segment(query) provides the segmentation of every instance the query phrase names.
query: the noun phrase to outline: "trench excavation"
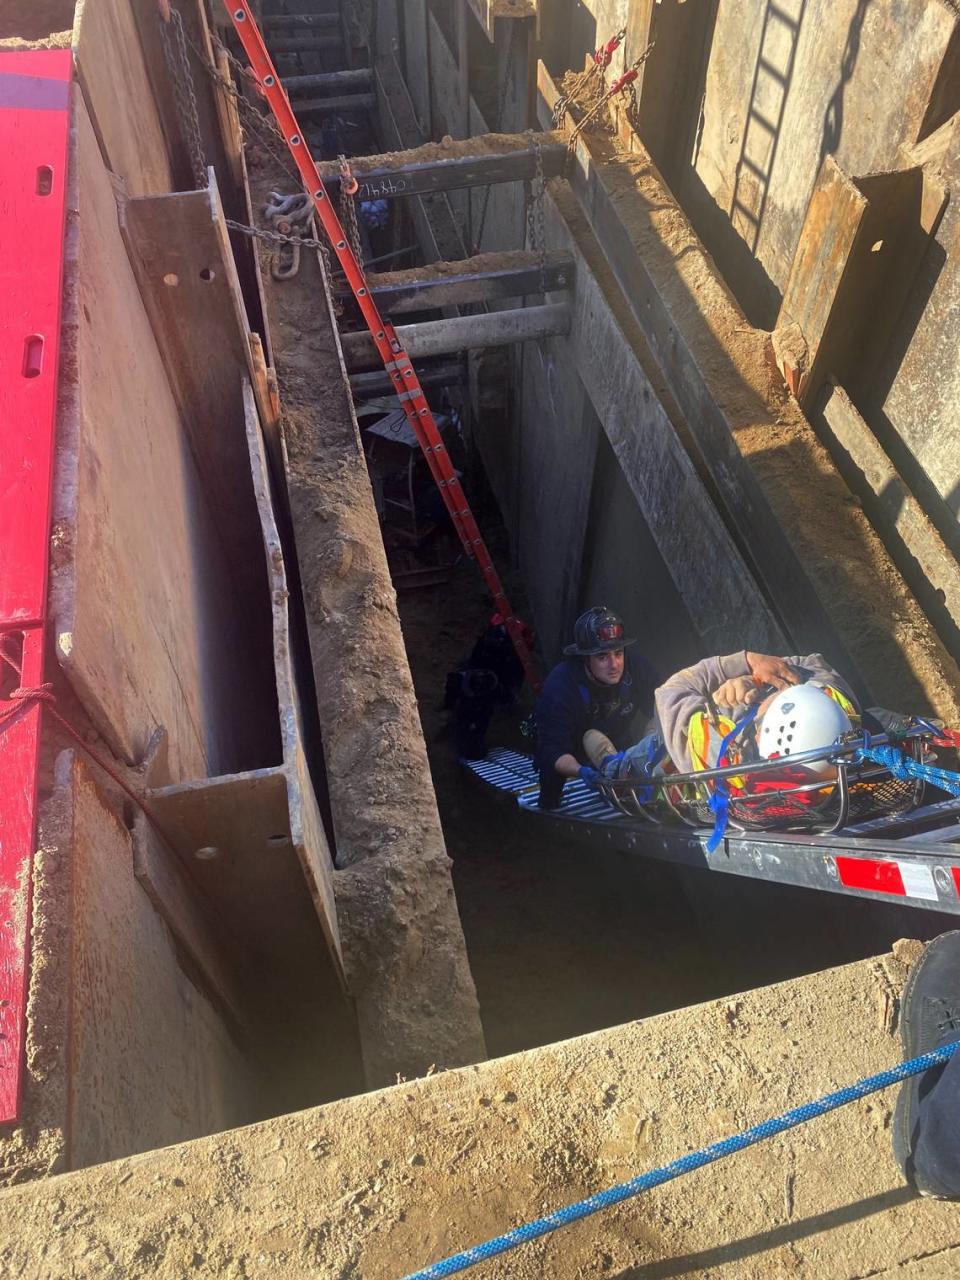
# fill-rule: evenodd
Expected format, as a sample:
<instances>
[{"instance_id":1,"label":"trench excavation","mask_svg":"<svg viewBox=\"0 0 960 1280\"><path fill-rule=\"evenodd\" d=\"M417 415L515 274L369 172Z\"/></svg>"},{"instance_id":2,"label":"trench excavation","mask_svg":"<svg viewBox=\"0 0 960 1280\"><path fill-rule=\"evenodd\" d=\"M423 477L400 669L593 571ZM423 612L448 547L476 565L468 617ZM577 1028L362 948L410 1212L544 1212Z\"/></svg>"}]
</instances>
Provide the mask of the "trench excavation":
<instances>
[{"instance_id":1,"label":"trench excavation","mask_svg":"<svg viewBox=\"0 0 960 1280\"><path fill-rule=\"evenodd\" d=\"M0 172L16 195L0 208L11 303L0 326L19 370L0 440L15 462L0 517L0 1263L7 1274L366 1276L387 1279L896 1060L900 992L922 943L952 928L960 908L957 807L921 813L914 845L887 814L878 833L726 835L712 865L704 831L622 837L540 816L466 767L455 696L495 607L463 540L467 518L436 486L404 372L408 354L450 462L516 617L530 625L543 672L558 660L582 609L608 604L663 676L710 654L824 652L862 700L960 726L960 609L949 373L926 369L957 291L954 162L958 18L928 4L896 57L868 22L838 89L821 53L799 43L806 5L756 5L754 67L732 15L705 5L502 0L266 0L229 9L211 0L9 0L0 20ZM891 1160L890 1095L724 1172L491 1266L489 1275L878 1274L933 1257L951 1274L960 1244L944 1206L915 1201ZM529 754L534 690L522 684L495 704L481 749ZM273 122L274 86L250 72L241 23L256 24L297 117L291 146ZM901 112L861 137L871 81L881 63ZM824 51L852 47L834 8L821 15ZM324 195L305 198L296 147L317 161ZM363 299L377 306L397 361L387 360ZM823 122L818 154L788 104ZM323 231L317 200L337 210L344 242Z\"/></svg>"}]
</instances>

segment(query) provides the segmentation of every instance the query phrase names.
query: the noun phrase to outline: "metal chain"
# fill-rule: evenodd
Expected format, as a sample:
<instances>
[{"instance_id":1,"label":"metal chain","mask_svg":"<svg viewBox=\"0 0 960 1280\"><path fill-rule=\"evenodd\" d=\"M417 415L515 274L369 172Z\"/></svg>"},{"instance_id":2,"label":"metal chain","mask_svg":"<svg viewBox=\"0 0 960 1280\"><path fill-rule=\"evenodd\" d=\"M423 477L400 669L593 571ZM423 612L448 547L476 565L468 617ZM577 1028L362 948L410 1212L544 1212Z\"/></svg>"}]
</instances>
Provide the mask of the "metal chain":
<instances>
[{"instance_id":1,"label":"metal chain","mask_svg":"<svg viewBox=\"0 0 960 1280\"><path fill-rule=\"evenodd\" d=\"M355 195L359 186L353 175L345 155L341 154L338 158L341 177L340 186L340 211L341 221L346 229L352 250L359 265L363 266L362 245L356 212Z\"/></svg>"},{"instance_id":2,"label":"metal chain","mask_svg":"<svg viewBox=\"0 0 960 1280\"><path fill-rule=\"evenodd\" d=\"M546 295L546 237L544 204L545 198L545 181L543 165L542 147L538 134L532 133L532 140L535 156L535 181L533 185L531 207L532 212L531 227L531 237L532 243L538 254L540 281L540 294Z\"/></svg>"},{"instance_id":3,"label":"metal chain","mask_svg":"<svg viewBox=\"0 0 960 1280\"><path fill-rule=\"evenodd\" d=\"M628 110L635 110L637 104L633 83L636 79L641 68L651 54L655 46L655 41L650 41L644 51L616 81L606 91L594 105L589 108L571 132L568 141L568 149L573 152L577 138L595 118L601 110L607 107L618 94L630 91L631 95L628 104Z\"/></svg>"},{"instance_id":4,"label":"metal chain","mask_svg":"<svg viewBox=\"0 0 960 1280\"><path fill-rule=\"evenodd\" d=\"M573 106L581 111L585 109L580 97L586 94L594 78L599 77L605 92L605 72L610 65L616 51L620 48L627 34L627 27L619 29L611 39L592 54L592 65L586 70L571 77L569 90L558 98L552 114L554 128L558 129L562 128L567 114Z\"/></svg>"},{"instance_id":5,"label":"metal chain","mask_svg":"<svg viewBox=\"0 0 960 1280\"><path fill-rule=\"evenodd\" d=\"M184 138L189 153L195 186L199 189L207 187L208 178L199 123L199 116L185 34L180 13L176 8L170 7L168 22L160 14L159 19L165 58L172 78L175 104ZM172 26L175 39L169 35Z\"/></svg>"},{"instance_id":6,"label":"metal chain","mask_svg":"<svg viewBox=\"0 0 960 1280\"><path fill-rule=\"evenodd\" d=\"M278 246L289 244L296 244L301 248L316 249L322 257L327 278L332 280L333 272L330 245L326 239L289 234L257 228L225 217L224 222L227 227L251 238L256 239ZM316 224L312 217L308 225L316 232ZM341 314L342 309L335 299L336 314Z\"/></svg>"},{"instance_id":7,"label":"metal chain","mask_svg":"<svg viewBox=\"0 0 960 1280\"><path fill-rule=\"evenodd\" d=\"M235 220L225 218L224 222L227 227L250 237L274 244L280 245L296 243L303 248L314 248L320 250L328 249L327 242L318 239L306 238L296 235L283 233L250 226Z\"/></svg>"},{"instance_id":8,"label":"metal chain","mask_svg":"<svg viewBox=\"0 0 960 1280\"><path fill-rule=\"evenodd\" d=\"M270 155L279 164L299 183L300 177L289 157L286 141L272 116L264 116L254 107L229 79L224 77L203 52L186 34L185 39L200 66L208 77L234 99L239 111ZM228 62L242 78L257 83L254 73L234 56L228 48L217 38L212 38L217 51L222 51Z\"/></svg>"}]
</instances>

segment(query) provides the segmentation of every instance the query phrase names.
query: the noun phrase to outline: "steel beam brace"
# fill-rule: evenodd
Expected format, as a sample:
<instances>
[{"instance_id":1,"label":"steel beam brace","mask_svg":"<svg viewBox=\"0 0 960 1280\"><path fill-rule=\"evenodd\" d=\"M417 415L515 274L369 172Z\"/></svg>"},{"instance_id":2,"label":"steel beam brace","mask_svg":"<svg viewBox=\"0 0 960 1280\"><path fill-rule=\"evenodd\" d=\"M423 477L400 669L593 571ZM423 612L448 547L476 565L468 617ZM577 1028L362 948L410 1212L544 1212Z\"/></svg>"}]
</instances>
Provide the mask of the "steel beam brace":
<instances>
[{"instance_id":1,"label":"steel beam brace","mask_svg":"<svg viewBox=\"0 0 960 1280\"><path fill-rule=\"evenodd\" d=\"M260 26L274 30L280 29L298 31L315 30L319 28L339 28L341 20L339 12L313 14L281 14L263 15Z\"/></svg>"},{"instance_id":2,"label":"steel beam brace","mask_svg":"<svg viewBox=\"0 0 960 1280\"><path fill-rule=\"evenodd\" d=\"M565 335L570 328L570 308L565 304L547 304L542 306L496 311L486 314L459 317L397 327L397 335L409 355L425 357ZM369 333L341 334L341 343L348 367L376 362L377 354Z\"/></svg>"},{"instance_id":3,"label":"steel beam brace","mask_svg":"<svg viewBox=\"0 0 960 1280\"><path fill-rule=\"evenodd\" d=\"M536 154L529 135L481 135L455 144L456 153L448 157L437 157L438 145L433 143L405 151L356 158L350 161L351 170L360 183L357 199L391 198L533 179L536 175ZM567 146L558 133L538 134L545 178L562 176L566 162ZM329 190L339 185L340 173L338 162L327 162L318 166L325 185Z\"/></svg>"},{"instance_id":4,"label":"steel beam brace","mask_svg":"<svg viewBox=\"0 0 960 1280\"><path fill-rule=\"evenodd\" d=\"M551 251L544 255L542 274L539 254L517 250L509 255L509 263L504 266L502 255L485 254L456 263L426 266L417 271L417 279L411 279L411 271L368 276L372 296L383 313L391 315L501 300L571 288L574 278L573 260L569 254ZM350 297L350 290L344 288L337 290L340 297Z\"/></svg>"},{"instance_id":5,"label":"steel beam brace","mask_svg":"<svg viewBox=\"0 0 960 1280\"><path fill-rule=\"evenodd\" d=\"M294 95L307 90L345 89L357 87L368 86L372 83L372 71L369 67L354 69L283 77L283 84L288 94Z\"/></svg>"},{"instance_id":6,"label":"steel beam brace","mask_svg":"<svg viewBox=\"0 0 960 1280\"><path fill-rule=\"evenodd\" d=\"M342 40L340 35L326 36L305 35L307 36L283 36L270 39L270 52L275 55L289 53L330 51L341 48Z\"/></svg>"},{"instance_id":7,"label":"steel beam brace","mask_svg":"<svg viewBox=\"0 0 960 1280\"><path fill-rule=\"evenodd\" d=\"M395 395L395 388L389 375L378 370L353 374L349 377L350 387L354 400L370 399ZM467 374L465 365L460 361L428 366L415 366L420 386L431 387L456 386L466 382Z\"/></svg>"},{"instance_id":8,"label":"steel beam brace","mask_svg":"<svg viewBox=\"0 0 960 1280\"><path fill-rule=\"evenodd\" d=\"M298 101L296 107L298 115L302 117L307 117L336 112L351 111L370 111L376 106L376 96L371 92L321 98Z\"/></svg>"}]
</instances>

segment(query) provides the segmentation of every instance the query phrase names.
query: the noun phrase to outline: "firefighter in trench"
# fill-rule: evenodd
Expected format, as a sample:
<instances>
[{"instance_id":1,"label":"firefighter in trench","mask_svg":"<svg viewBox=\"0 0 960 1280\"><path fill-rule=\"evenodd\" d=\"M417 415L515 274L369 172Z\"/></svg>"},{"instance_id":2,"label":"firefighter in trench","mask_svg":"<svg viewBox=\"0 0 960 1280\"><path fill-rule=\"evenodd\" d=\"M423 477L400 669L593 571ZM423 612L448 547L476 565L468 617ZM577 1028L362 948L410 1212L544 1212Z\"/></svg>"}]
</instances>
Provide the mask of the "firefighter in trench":
<instances>
[{"instance_id":1,"label":"firefighter in trench","mask_svg":"<svg viewBox=\"0 0 960 1280\"><path fill-rule=\"evenodd\" d=\"M558 808L566 780L580 777L589 780L596 776L585 746L585 736L591 729L611 745L611 753L622 752L634 742L653 712L654 692L661 679L652 664L633 647L635 639L625 637L622 619L603 605L588 609L575 621L573 642L564 649L564 658L548 675L536 705L537 748L536 759L540 776L540 807Z\"/></svg>"}]
</instances>

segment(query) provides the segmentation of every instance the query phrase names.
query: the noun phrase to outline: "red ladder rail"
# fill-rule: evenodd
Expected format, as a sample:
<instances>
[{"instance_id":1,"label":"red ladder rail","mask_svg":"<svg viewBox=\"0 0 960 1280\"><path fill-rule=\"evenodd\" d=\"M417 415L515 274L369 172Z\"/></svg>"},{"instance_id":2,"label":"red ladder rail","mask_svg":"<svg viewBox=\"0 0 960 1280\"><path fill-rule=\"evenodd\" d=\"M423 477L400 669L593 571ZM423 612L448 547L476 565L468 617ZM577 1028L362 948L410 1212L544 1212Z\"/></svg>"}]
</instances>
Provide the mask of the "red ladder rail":
<instances>
[{"instance_id":1,"label":"red ladder rail","mask_svg":"<svg viewBox=\"0 0 960 1280\"><path fill-rule=\"evenodd\" d=\"M42 684L47 615L47 582L59 348L72 64L71 50L0 52L0 364L0 1125L19 1120L24 1061L31 892L38 799L38 763L42 711L39 703L11 700L13 688L35 688Z\"/></svg>"},{"instance_id":2,"label":"red ladder rail","mask_svg":"<svg viewBox=\"0 0 960 1280\"><path fill-rule=\"evenodd\" d=\"M538 672L523 633L522 624L512 611L500 579L450 459L409 356L397 336L394 326L382 318L370 292L362 267L353 252L274 67L247 0L223 0L259 85L274 115L318 215L356 299L380 357L419 444L467 555L476 559L498 611L503 618L528 682L536 690L539 686Z\"/></svg>"}]
</instances>

